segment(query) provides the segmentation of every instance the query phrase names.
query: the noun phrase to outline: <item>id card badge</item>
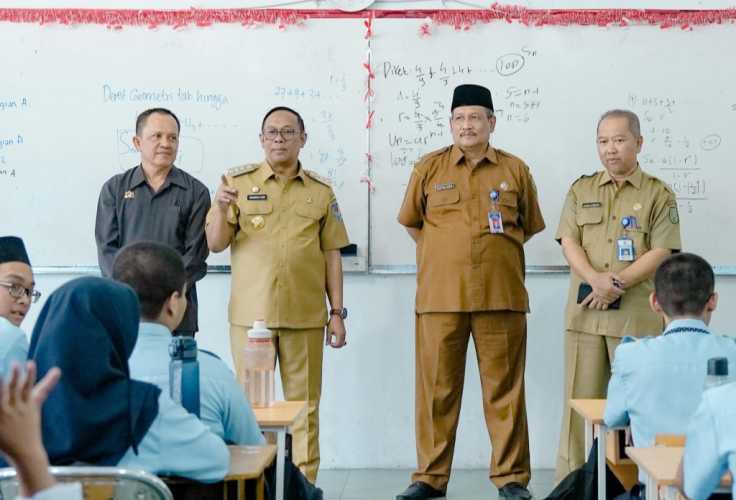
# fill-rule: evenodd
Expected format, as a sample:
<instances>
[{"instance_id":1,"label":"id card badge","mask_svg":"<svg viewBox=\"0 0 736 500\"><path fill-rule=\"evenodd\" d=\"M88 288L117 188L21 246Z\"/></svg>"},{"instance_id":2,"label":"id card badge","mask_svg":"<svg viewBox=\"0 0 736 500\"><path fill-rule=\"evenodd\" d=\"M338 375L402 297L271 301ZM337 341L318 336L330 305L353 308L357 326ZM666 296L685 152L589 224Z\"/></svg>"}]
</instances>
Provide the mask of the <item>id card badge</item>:
<instances>
[{"instance_id":1,"label":"id card badge","mask_svg":"<svg viewBox=\"0 0 736 500\"><path fill-rule=\"evenodd\" d=\"M495 210L491 210L493 211L488 212L489 228L491 234L500 234L504 233L502 218L501 213Z\"/></svg>"},{"instance_id":2,"label":"id card badge","mask_svg":"<svg viewBox=\"0 0 736 500\"><path fill-rule=\"evenodd\" d=\"M631 262L635 260L635 251L632 238L623 236L617 239L617 252L618 260L624 262Z\"/></svg>"}]
</instances>

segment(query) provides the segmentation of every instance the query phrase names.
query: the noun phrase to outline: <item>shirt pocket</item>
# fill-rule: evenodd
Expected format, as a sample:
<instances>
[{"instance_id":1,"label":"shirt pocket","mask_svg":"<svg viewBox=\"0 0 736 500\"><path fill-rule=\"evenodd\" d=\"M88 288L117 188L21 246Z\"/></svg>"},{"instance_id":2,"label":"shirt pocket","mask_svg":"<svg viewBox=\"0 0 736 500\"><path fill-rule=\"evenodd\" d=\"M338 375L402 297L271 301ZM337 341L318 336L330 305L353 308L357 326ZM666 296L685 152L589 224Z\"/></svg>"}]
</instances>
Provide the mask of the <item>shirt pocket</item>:
<instances>
[{"instance_id":1,"label":"shirt pocket","mask_svg":"<svg viewBox=\"0 0 736 500\"><path fill-rule=\"evenodd\" d=\"M603 214L603 210L602 206L588 207L579 207L576 214L576 225L580 228L582 246L587 249L594 245L599 244L607 237L604 233Z\"/></svg>"},{"instance_id":2,"label":"shirt pocket","mask_svg":"<svg viewBox=\"0 0 736 500\"><path fill-rule=\"evenodd\" d=\"M497 202L498 209L501 213L502 219L502 223L506 225L510 224L511 225L519 226L519 215L518 200L519 196L517 192L513 191L502 191ZM486 216L486 225L488 222Z\"/></svg>"},{"instance_id":3,"label":"shirt pocket","mask_svg":"<svg viewBox=\"0 0 736 500\"><path fill-rule=\"evenodd\" d=\"M242 232L250 236L265 234L269 232L269 224L273 222L270 216L273 211L273 206L271 200L265 200L261 201L242 201L239 208L240 212L239 223Z\"/></svg>"},{"instance_id":4,"label":"shirt pocket","mask_svg":"<svg viewBox=\"0 0 736 500\"><path fill-rule=\"evenodd\" d=\"M650 232L649 221L645 221L637 220L637 227L632 227L622 230L622 235L630 238L633 242L635 253L636 259L651 248L650 240Z\"/></svg>"},{"instance_id":5,"label":"shirt pocket","mask_svg":"<svg viewBox=\"0 0 736 500\"><path fill-rule=\"evenodd\" d=\"M318 238L321 222L325 214L319 207L302 202L295 203L295 214L298 216L292 218L293 227L293 236L298 238L311 240Z\"/></svg>"},{"instance_id":6,"label":"shirt pocket","mask_svg":"<svg viewBox=\"0 0 736 500\"><path fill-rule=\"evenodd\" d=\"M499 212L501 215L501 221L504 226L519 226L518 192L514 191L501 191L498 198L495 202L488 196L484 196L483 208L486 210L481 214L480 221L482 231L489 231L489 225L488 214L491 212Z\"/></svg>"},{"instance_id":7,"label":"shirt pocket","mask_svg":"<svg viewBox=\"0 0 736 500\"><path fill-rule=\"evenodd\" d=\"M459 222L463 219L459 218L461 206L460 199L460 192L456 189L436 192L431 192L427 197L427 222L436 226L441 226Z\"/></svg>"}]
</instances>

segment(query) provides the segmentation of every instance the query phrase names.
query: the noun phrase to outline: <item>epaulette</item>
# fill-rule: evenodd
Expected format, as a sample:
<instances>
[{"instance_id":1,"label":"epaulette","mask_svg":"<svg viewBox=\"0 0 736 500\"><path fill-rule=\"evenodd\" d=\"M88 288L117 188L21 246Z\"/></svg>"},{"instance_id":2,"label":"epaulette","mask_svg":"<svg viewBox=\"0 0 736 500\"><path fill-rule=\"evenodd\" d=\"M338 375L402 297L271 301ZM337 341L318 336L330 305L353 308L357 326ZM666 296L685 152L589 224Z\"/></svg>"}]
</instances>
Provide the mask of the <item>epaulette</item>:
<instances>
[{"instance_id":1,"label":"epaulette","mask_svg":"<svg viewBox=\"0 0 736 500\"><path fill-rule=\"evenodd\" d=\"M517 156L502 149L498 148L493 148L499 156L500 155L509 158L520 160Z\"/></svg>"},{"instance_id":2,"label":"epaulette","mask_svg":"<svg viewBox=\"0 0 736 500\"><path fill-rule=\"evenodd\" d=\"M574 184L584 179L587 179L595 177L598 173L599 172L595 172L591 174L585 174L581 175L578 179L575 180L573 184Z\"/></svg>"},{"instance_id":3,"label":"epaulette","mask_svg":"<svg viewBox=\"0 0 736 500\"><path fill-rule=\"evenodd\" d=\"M417 162L418 163L422 161L427 160L434 157L439 156L448 152L451 150L452 146L447 146L430 152L422 156Z\"/></svg>"},{"instance_id":4,"label":"epaulette","mask_svg":"<svg viewBox=\"0 0 736 500\"><path fill-rule=\"evenodd\" d=\"M322 176L316 172L312 171L313 170L304 169L304 173L311 178L327 186L327 187L331 187L331 181L327 178Z\"/></svg>"},{"instance_id":5,"label":"epaulette","mask_svg":"<svg viewBox=\"0 0 736 500\"><path fill-rule=\"evenodd\" d=\"M226 173L226 175L232 177L236 177L244 174L249 173L257 169L261 165L257 164L248 164L230 168Z\"/></svg>"},{"instance_id":6,"label":"epaulette","mask_svg":"<svg viewBox=\"0 0 736 500\"><path fill-rule=\"evenodd\" d=\"M211 356L219 360L221 360L221 358L214 353L210 351L202 349L198 349L200 353L203 353Z\"/></svg>"}]
</instances>

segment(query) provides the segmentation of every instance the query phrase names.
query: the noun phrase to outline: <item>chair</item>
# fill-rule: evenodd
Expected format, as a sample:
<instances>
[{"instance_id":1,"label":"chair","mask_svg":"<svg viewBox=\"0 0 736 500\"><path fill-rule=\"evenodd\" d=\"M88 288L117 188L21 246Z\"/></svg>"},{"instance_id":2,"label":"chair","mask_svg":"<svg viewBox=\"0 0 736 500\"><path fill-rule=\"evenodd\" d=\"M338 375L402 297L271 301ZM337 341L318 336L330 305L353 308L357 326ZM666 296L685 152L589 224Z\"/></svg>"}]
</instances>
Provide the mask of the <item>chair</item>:
<instances>
[{"instance_id":1,"label":"chair","mask_svg":"<svg viewBox=\"0 0 736 500\"><path fill-rule=\"evenodd\" d=\"M143 471L113 467L86 466L49 467L50 473L60 482L82 482L85 500L173 500L173 495L163 481L156 476ZM1 468L0 473L0 500L14 500L18 494L18 483L15 470L11 468Z\"/></svg>"}]
</instances>

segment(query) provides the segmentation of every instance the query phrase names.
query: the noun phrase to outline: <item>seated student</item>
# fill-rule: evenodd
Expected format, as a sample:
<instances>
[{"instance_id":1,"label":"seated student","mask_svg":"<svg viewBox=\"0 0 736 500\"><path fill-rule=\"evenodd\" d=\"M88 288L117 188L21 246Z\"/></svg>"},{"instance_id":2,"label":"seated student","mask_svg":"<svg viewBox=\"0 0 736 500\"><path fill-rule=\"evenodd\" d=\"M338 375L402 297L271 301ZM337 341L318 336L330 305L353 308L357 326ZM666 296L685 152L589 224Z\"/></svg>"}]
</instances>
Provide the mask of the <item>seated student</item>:
<instances>
[{"instance_id":1,"label":"seated student","mask_svg":"<svg viewBox=\"0 0 736 500\"><path fill-rule=\"evenodd\" d=\"M38 299L40 293L34 290L34 280L29 258L22 240L13 236L0 237L0 289L0 334L0 375L8 375L12 362L24 363L27 357L28 347L28 340L23 331L19 328L32 303Z\"/></svg>"},{"instance_id":2,"label":"seated student","mask_svg":"<svg viewBox=\"0 0 736 500\"><path fill-rule=\"evenodd\" d=\"M732 338L713 334L707 326L716 307L718 297L714 290L714 276L711 266L702 258L694 254L680 253L669 257L655 270L654 291L650 296L650 307L664 318L666 326L662 336L638 339L625 337L615 352L612 374L609 384L604 419L607 426L624 426L630 423L634 445L638 447L653 446L656 433L683 434L700 400L707 371L707 360L713 357L727 357L731 366L736 366L736 341Z\"/></svg>"},{"instance_id":3,"label":"seated student","mask_svg":"<svg viewBox=\"0 0 736 500\"><path fill-rule=\"evenodd\" d=\"M727 384L714 387L705 391L698 407L688 427L682 467L684 493L692 500L704 500L711 495L725 472L730 469L732 477L736 478L736 383L732 382ZM732 498L736 498L736 479L732 484Z\"/></svg>"},{"instance_id":4,"label":"seated student","mask_svg":"<svg viewBox=\"0 0 736 500\"><path fill-rule=\"evenodd\" d=\"M57 484L50 472L48 458L41 439L41 408L45 400L58 381L61 373L57 368L50 369L42 380L34 385L36 377L36 366L31 360L25 364L25 373L21 374L20 364L14 363L5 381L0 381L0 454L9 464L15 468L19 485L20 500L83 500L81 483Z\"/></svg>"},{"instance_id":5,"label":"seated student","mask_svg":"<svg viewBox=\"0 0 736 500\"><path fill-rule=\"evenodd\" d=\"M155 385L130 379L128 361L138 338L139 306L135 292L126 286L103 278L85 277L68 282L52 293L42 310L34 328L29 351L30 358L36 361L39 374L43 375L52 367L59 367L64 376L43 407L43 439L52 465L67 465L77 462L140 469L156 474L181 476L204 482L222 481L229 468L229 453L225 443L194 416L188 413Z\"/></svg>"},{"instance_id":6,"label":"seated student","mask_svg":"<svg viewBox=\"0 0 736 500\"><path fill-rule=\"evenodd\" d=\"M162 244L151 242L139 242L127 246L119 251L113 263L112 278L132 287L138 295L141 307L141 321L138 342L129 360L131 377L155 384L164 392L169 393L169 348L171 333L180 322L187 305L185 293L187 275L180 255L172 249ZM261 444L265 442L248 400L233 374L223 362L213 354L200 350L197 357L200 367L200 419L215 433L227 442L237 444Z\"/></svg>"}]
</instances>

